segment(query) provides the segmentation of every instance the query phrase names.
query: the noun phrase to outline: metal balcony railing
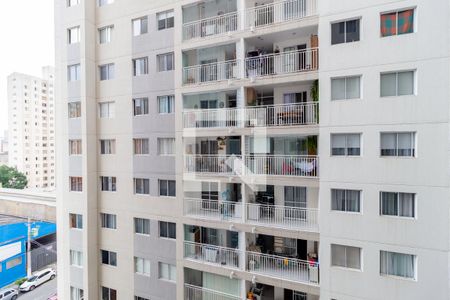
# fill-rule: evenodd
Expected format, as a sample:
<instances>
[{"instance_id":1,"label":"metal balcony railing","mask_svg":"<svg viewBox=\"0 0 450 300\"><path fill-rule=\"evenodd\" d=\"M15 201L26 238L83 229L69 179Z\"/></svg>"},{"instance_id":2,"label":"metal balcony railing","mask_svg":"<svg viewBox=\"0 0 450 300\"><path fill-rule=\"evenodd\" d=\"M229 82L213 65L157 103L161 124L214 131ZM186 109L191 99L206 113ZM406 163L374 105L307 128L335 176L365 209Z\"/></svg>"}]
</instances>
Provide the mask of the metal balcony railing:
<instances>
[{"instance_id":1,"label":"metal balcony railing","mask_svg":"<svg viewBox=\"0 0 450 300\"><path fill-rule=\"evenodd\" d=\"M229 60L227 61L217 62L205 64L186 67L183 68L183 84L187 85L194 84L198 84L210 82L216 82L233 79L237 79L241 77L240 71L241 65L240 60Z\"/></svg>"},{"instance_id":2,"label":"metal balcony railing","mask_svg":"<svg viewBox=\"0 0 450 300\"><path fill-rule=\"evenodd\" d=\"M185 259L189 259L202 262L213 264L225 267L239 268L240 251L237 249L230 248L212 245L186 241L184 243L184 255Z\"/></svg>"},{"instance_id":3,"label":"metal balcony railing","mask_svg":"<svg viewBox=\"0 0 450 300\"><path fill-rule=\"evenodd\" d=\"M211 36L224 34L238 30L238 12L231 12L229 13L194 21L183 24L183 39L188 40L206 37Z\"/></svg>"}]
</instances>

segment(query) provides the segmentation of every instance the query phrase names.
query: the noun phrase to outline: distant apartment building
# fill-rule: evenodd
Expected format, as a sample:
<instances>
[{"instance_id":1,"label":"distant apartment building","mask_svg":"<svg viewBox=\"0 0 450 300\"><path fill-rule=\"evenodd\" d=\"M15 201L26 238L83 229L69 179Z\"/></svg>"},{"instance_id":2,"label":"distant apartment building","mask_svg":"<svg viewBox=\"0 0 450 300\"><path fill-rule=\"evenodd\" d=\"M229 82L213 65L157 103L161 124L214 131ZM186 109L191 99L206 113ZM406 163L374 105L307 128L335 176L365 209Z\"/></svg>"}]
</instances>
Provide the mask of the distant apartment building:
<instances>
[{"instance_id":1,"label":"distant apartment building","mask_svg":"<svg viewBox=\"0 0 450 300\"><path fill-rule=\"evenodd\" d=\"M16 168L27 176L29 188L46 188L55 186L55 130L54 67L42 67L42 77L37 77L25 74L18 73L14 73L8 76L8 143L9 141L8 162L9 166Z\"/></svg>"},{"instance_id":2,"label":"distant apartment building","mask_svg":"<svg viewBox=\"0 0 450 300\"><path fill-rule=\"evenodd\" d=\"M58 128L58 163L59 297L66 299L205 300L355 300L450 299L450 259L449 96L450 65L448 36L450 15L448 1L398 0L337 1L333 0L217 0L207 1L57 0L56 5ZM83 258L81 266L71 253Z\"/></svg>"}]
</instances>

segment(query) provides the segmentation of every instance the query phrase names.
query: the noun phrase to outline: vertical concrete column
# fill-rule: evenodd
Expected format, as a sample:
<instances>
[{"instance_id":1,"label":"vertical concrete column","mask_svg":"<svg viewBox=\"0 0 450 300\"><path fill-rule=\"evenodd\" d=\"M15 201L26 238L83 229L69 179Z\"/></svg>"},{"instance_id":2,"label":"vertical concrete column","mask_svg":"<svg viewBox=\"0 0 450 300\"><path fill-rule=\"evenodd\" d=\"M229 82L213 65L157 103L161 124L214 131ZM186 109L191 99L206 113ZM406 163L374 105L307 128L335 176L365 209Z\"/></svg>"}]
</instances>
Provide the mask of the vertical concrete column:
<instances>
[{"instance_id":1,"label":"vertical concrete column","mask_svg":"<svg viewBox=\"0 0 450 300\"><path fill-rule=\"evenodd\" d=\"M238 21L238 31L242 31L245 30L245 22L246 10L245 0L237 0Z\"/></svg>"},{"instance_id":2,"label":"vertical concrete column","mask_svg":"<svg viewBox=\"0 0 450 300\"><path fill-rule=\"evenodd\" d=\"M238 248L240 252L239 257L239 267L241 270L245 270L246 260L246 253L245 255L246 247L246 233L242 231L239 231L238 234Z\"/></svg>"}]
</instances>

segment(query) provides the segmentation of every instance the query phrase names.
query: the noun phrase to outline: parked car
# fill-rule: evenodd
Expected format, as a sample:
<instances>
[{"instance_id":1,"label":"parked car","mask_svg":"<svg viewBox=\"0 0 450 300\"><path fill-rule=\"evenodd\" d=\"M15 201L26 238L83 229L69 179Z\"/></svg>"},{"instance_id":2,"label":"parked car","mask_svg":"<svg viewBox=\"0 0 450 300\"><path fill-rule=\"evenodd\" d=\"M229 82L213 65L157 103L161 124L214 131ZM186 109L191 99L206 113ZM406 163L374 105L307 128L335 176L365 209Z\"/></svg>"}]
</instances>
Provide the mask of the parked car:
<instances>
[{"instance_id":1,"label":"parked car","mask_svg":"<svg viewBox=\"0 0 450 300\"><path fill-rule=\"evenodd\" d=\"M35 273L29 278L19 286L19 290L25 292L34 290L36 287L46 282L55 278L56 276L56 271L51 268L48 268Z\"/></svg>"},{"instance_id":2,"label":"parked car","mask_svg":"<svg viewBox=\"0 0 450 300\"><path fill-rule=\"evenodd\" d=\"M17 289L12 288L8 288L0 291L0 299L3 300L13 300L17 299L19 293Z\"/></svg>"}]
</instances>

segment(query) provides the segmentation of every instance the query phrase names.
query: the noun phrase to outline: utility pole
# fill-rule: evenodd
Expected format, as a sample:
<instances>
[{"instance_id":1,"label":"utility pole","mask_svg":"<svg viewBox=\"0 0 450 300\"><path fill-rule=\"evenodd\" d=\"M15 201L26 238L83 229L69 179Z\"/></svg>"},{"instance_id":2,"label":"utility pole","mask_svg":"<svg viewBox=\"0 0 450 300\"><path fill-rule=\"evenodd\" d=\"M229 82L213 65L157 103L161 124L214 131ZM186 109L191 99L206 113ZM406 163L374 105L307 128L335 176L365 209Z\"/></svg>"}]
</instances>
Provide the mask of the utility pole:
<instances>
[{"instance_id":1,"label":"utility pole","mask_svg":"<svg viewBox=\"0 0 450 300\"><path fill-rule=\"evenodd\" d=\"M31 221L29 217L28 216L27 225L27 277L31 277Z\"/></svg>"}]
</instances>

